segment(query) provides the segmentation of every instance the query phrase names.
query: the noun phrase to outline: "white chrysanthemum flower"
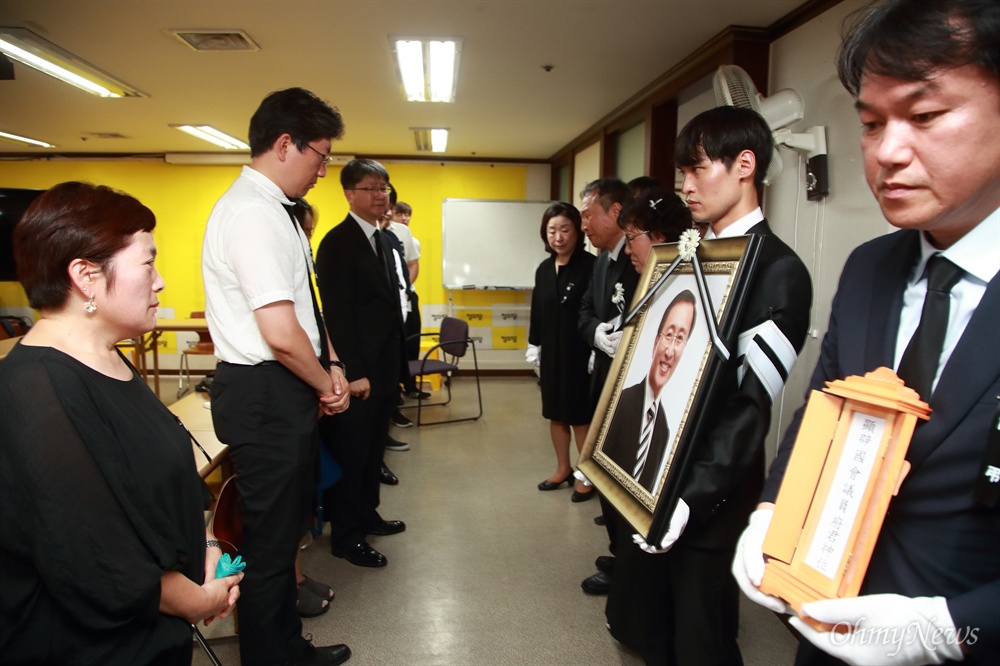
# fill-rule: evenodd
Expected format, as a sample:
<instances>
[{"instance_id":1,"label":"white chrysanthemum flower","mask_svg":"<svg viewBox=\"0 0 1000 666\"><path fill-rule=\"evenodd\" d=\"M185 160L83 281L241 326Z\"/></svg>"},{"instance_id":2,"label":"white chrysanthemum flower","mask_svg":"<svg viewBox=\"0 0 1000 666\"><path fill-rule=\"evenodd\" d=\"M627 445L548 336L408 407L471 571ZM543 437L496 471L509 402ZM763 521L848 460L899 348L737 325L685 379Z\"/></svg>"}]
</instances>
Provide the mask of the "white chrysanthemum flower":
<instances>
[{"instance_id":1,"label":"white chrysanthemum flower","mask_svg":"<svg viewBox=\"0 0 1000 666\"><path fill-rule=\"evenodd\" d=\"M690 229L682 233L678 243L678 253L683 261L691 261L695 255L701 239L696 229Z\"/></svg>"},{"instance_id":2,"label":"white chrysanthemum flower","mask_svg":"<svg viewBox=\"0 0 1000 666\"><path fill-rule=\"evenodd\" d=\"M615 284L614 290L614 294L612 297L612 303L616 305L620 311L624 310L625 305L624 292L624 288L621 282Z\"/></svg>"}]
</instances>

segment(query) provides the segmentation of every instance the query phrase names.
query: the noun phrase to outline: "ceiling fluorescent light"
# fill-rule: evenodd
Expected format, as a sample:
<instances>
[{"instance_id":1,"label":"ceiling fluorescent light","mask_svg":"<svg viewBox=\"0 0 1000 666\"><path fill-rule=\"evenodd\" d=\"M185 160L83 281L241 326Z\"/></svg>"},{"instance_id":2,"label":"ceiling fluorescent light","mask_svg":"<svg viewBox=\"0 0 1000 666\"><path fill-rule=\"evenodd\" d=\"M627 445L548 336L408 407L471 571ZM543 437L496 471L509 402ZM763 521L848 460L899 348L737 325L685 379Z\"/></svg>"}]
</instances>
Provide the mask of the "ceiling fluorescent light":
<instances>
[{"instance_id":1,"label":"ceiling fluorescent light","mask_svg":"<svg viewBox=\"0 0 1000 666\"><path fill-rule=\"evenodd\" d=\"M446 151L449 130L445 129L431 129L431 151L437 153L442 153Z\"/></svg>"},{"instance_id":2,"label":"ceiling fluorescent light","mask_svg":"<svg viewBox=\"0 0 1000 666\"><path fill-rule=\"evenodd\" d=\"M408 101L426 101L424 81L423 46L421 42L415 41L400 40L395 43L397 60L400 74Z\"/></svg>"},{"instance_id":3,"label":"ceiling fluorescent light","mask_svg":"<svg viewBox=\"0 0 1000 666\"><path fill-rule=\"evenodd\" d=\"M454 102L457 77L457 69L459 50L459 40L433 40L397 39L390 37L397 63L397 69L408 101Z\"/></svg>"},{"instance_id":4,"label":"ceiling fluorescent light","mask_svg":"<svg viewBox=\"0 0 1000 666\"><path fill-rule=\"evenodd\" d=\"M0 139L46 148L54 148L55 146L49 143L0 131Z\"/></svg>"},{"instance_id":5,"label":"ceiling fluorescent light","mask_svg":"<svg viewBox=\"0 0 1000 666\"><path fill-rule=\"evenodd\" d=\"M91 93L104 97L141 97L145 95L66 51L27 30L19 28L0 28L0 51L11 58L71 85Z\"/></svg>"},{"instance_id":6,"label":"ceiling fluorescent light","mask_svg":"<svg viewBox=\"0 0 1000 666\"><path fill-rule=\"evenodd\" d=\"M445 128L422 128L414 127L410 128L414 133L416 149L419 152L431 152L440 153L446 151L448 134L449 130Z\"/></svg>"},{"instance_id":7,"label":"ceiling fluorescent light","mask_svg":"<svg viewBox=\"0 0 1000 666\"><path fill-rule=\"evenodd\" d=\"M453 102L455 89L456 44L452 41L431 41L429 46L430 56L430 89L432 102Z\"/></svg>"},{"instance_id":8,"label":"ceiling fluorescent light","mask_svg":"<svg viewBox=\"0 0 1000 666\"><path fill-rule=\"evenodd\" d=\"M230 136L208 125L169 125L172 127L193 136L228 150L249 150L249 145L240 140Z\"/></svg>"}]
</instances>

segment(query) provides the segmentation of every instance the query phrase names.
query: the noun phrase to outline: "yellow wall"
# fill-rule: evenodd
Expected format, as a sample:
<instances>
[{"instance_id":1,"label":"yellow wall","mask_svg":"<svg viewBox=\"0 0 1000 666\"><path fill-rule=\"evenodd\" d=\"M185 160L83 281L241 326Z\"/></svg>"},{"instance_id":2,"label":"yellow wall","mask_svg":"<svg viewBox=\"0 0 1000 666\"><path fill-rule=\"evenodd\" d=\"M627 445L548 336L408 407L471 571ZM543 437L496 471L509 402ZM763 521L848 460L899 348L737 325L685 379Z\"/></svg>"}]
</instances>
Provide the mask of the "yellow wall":
<instances>
[{"instance_id":1,"label":"yellow wall","mask_svg":"<svg viewBox=\"0 0 1000 666\"><path fill-rule=\"evenodd\" d=\"M205 307L200 265L201 243L205 224L215 202L238 175L240 167L172 165L151 161L88 161L16 162L2 161L0 165L0 186L43 189L68 180L81 180L113 187L135 196L154 212L158 221L154 234L158 249L157 267L168 285L160 298L161 306L175 308L178 318ZM441 264L442 230L441 226L442 200L448 198L525 199L527 167L522 166L399 164L386 164L400 199L414 207L411 228L421 243L420 273L416 285L423 304L447 304L447 291L442 287ZM347 212L347 205L339 184L339 168L335 168L306 196L320 214L313 240L314 249L326 233L343 219ZM23 293L17 284L0 282L0 306L28 305ZM493 294L499 301L505 295Z\"/></svg>"}]
</instances>

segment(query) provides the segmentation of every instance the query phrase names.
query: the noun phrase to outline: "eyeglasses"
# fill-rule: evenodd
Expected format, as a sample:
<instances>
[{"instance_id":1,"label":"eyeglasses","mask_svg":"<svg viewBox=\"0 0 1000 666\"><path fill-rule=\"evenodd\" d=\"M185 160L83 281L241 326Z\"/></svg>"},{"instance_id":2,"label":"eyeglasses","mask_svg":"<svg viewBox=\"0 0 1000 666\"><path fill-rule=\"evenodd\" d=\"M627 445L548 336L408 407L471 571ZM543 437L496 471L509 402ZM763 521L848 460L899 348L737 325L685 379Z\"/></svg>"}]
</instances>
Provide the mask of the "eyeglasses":
<instances>
[{"instance_id":1,"label":"eyeglasses","mask_svg":"<svg viewBox=\"0 0 1000 666\"><path fill-rule=\"evenodd\" d=\"M626 244L630 245L638 237L646 235L650 235L651 231L641 231L633 234L625 233Z\"/></svg>"},{"instance_id":2,"label":"eyeglasses","mask_svg":"<svg viewBox=\"0 0 1000 666\"><path fill-rule=\"evenodd\" d=\"M334 157L325 154L319 151L313 147L309 144L304 144L312 150L322 158L322 164L325 166L331 166L335 161Z\"/></svg>"},{"instance_id":3,"label":"eyeglasses","mask_svg":"<svg viewBox=\"0 0 1000 666\"><path fill-rule=\"evenodd\" d=\"M385 185L384 186L370 187L364 187L348 188L355 191L364 191L370 193L375 193L388 194L393 191L391 186Z\"/></svg>"},{"instance_id":4,"label":"eyeglasses","mask_svg":"<svg viewBox=\"0 0 1000 666\"><path fill-rule=\"evenodd\" d=\"M673 346L679 348L683 347L686 343L688 337L683 334L665 333L667 334L660 333L656 336L663 339L667 347Z\"/></svg>"}]
</instances>

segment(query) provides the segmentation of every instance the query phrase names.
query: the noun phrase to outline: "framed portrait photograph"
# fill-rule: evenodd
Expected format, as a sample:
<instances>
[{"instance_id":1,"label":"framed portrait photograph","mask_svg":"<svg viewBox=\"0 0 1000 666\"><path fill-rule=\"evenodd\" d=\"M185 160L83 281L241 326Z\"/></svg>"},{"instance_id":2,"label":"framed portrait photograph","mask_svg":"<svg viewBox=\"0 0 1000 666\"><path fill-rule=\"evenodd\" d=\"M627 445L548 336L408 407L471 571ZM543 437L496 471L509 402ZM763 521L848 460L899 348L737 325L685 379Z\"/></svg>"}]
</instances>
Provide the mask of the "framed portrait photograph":
<instances>
[{"instance_id":1,"label":"framed portrait photograph","mask_svg":"<svg viewBox=\"0 0 1000 666\"><path fill-rule=\"evenodd\" d=\"M760 246L759 236L745 236L699 242L695 261L678 261L678 244L654 245L633 300L619 346L580 457L579 468L648 543L658 541L667 529L690 452L697 443L701 424L712 417L704 412L728 355L735 354L735 329L742 307L743 297L752 276Z\"/></svg>"}]
</instances>

